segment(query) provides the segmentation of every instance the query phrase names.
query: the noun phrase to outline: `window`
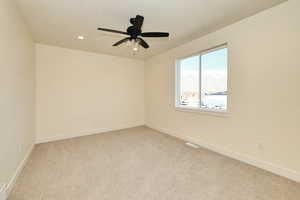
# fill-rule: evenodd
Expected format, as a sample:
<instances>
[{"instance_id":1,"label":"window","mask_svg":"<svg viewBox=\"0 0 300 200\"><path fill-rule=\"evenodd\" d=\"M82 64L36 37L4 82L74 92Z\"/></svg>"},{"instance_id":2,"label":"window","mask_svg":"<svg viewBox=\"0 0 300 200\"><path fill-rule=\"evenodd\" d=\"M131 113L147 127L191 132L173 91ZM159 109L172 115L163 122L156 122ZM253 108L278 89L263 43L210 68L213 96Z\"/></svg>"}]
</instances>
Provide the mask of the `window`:
<instances>
[{"instance_id":1,"label":"window","mask_svg":"<svg viewBox=\"0 0 300 200\"><path fill-rule=\"evenodd\" d=\"M220 46L220 47L212 49L190 57L183 58L178 60L177 64L176 73L176 107L182 108L203 110L210 111L218 111L222 112L227 111L227 74L228 68L227 64L228 50L226 46Z\"/></svg>"}]
</instances>

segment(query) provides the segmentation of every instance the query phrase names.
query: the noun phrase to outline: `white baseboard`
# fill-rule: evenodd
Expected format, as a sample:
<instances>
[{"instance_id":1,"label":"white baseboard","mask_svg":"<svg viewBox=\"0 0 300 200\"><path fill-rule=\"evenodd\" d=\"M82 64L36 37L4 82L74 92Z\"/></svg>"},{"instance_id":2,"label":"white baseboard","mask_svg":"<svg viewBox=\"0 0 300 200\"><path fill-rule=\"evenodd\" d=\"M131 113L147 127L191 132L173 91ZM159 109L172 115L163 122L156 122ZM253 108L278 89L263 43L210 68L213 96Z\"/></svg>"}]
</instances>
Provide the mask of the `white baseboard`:
<instances>
[{"instance_id":1,"label":"white baseboard","mask_svg":"<svg viewBox=\"0 0 300 200\"><path fill-rule=\"evenodd\" d=\"M144 126L144 124L134 124L136 125L125 126L118 128L102 128L90 130L82 131L76 133L65 135L56 135L48 137L42 138L37 138L35 143L37 144L44 143L61 140L73 138L84 136L92 135L102 133L113 131L116 131L125 129L132 128L140 126Z\"/></svg>"},{"instance_id":2,"label":"white baseboard","mask_svg":"<svg viewBox=\"0 0 300 200\"><path fill-rule=\"evenodd\" d=\"M163 128L159 128L148 124L144 125L146 126L153 129L158 131L172 136L198 145L204 148L221 154L226 156L240 161L251 165L265 170L271 172L275 174L289 179L300 183L300 173L296 171L283 167L276 165L272 163L261 160L245 155L238 153L232 151L216 145L206 143L202 141L196 140L190 137L183 136L175 133L169 130Z\"/></svg>"},{"instance_id":3,"label":"white baseboard","mask_svg":"<svg viewBox=\"0 0 300 200\"><path fill-rule=\"evenodd\" d=\"M18 167L13 176L7 185L5 189L5 195L4 199L7 198L12 190L16 183L17 179L22 171L30 155L34 148L34 143L29 149L25 155L24 159L21 161Z\"/></svg>"},{"instance_id":4,"label":"white baseboard","mask_svg":"<svg viewBox=\"0 0 300 200\"><path fill-rule=\"evenodd\" d=\"M6 200L6 185L4 184L0 184L0 200Z\"/></svg>"}]
</instances>

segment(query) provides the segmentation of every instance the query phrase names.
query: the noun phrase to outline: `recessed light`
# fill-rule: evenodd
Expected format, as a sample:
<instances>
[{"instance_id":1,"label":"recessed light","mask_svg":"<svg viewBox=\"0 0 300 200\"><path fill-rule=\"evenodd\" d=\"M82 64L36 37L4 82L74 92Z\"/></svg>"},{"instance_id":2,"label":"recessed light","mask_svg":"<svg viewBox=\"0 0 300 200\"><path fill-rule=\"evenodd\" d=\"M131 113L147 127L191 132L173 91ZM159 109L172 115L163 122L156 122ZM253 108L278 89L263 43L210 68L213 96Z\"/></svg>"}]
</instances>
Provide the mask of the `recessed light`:
<instances>
[{"instance_id":1,"label":"recessed light","mask_svg":"<svg viewBox=\"0 0 300 200\"><path fill-rule=\"evenodd\" d=\"M86 38L84 36L80 35L77 37L79 40L84 40Z\"/></svg>"}]
</instances>

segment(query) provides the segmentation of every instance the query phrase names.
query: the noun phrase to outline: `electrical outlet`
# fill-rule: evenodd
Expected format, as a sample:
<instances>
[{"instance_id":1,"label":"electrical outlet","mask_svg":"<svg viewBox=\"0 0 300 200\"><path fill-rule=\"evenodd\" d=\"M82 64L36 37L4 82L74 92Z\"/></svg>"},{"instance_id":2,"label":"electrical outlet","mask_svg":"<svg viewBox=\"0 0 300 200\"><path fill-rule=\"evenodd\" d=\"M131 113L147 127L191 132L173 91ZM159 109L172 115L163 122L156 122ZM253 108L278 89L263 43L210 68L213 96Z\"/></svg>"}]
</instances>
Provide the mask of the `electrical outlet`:
<instances>
[{"instance_id":1,"label":"electrical outlet","mask_svg":"<svg viewBox=\"0 0 300 200\"><path fill-rule=\"evenodd\" d=\"M263 144L259 143L257 147L259 151L263 151L264 148Z\"/></svg>"}]
</instances>

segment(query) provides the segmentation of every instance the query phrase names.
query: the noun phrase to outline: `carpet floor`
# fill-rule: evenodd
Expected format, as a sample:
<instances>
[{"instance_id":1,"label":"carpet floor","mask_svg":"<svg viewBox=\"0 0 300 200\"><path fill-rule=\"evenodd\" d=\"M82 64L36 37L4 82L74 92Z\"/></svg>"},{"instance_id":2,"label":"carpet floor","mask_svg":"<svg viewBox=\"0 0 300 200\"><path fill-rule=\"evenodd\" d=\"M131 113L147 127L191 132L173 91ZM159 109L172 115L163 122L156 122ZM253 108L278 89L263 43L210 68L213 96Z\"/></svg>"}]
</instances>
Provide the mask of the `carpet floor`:
<instances>
[{"instance_id":1,"label":"carpet floor","mask_svg":"<svg viewBox=\"0 0 300 200\"><path fill-rule=\"evenodd\" d=\"M123 130L59 141L36 145L8 200L300 200L300 184L265 171L202 148L194 149L185 145L183 141L145 127L139 127Z\"/></svg>"}]
</instances>

